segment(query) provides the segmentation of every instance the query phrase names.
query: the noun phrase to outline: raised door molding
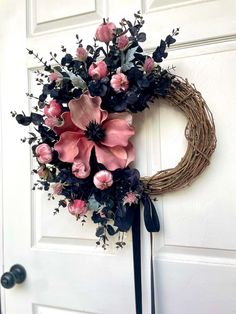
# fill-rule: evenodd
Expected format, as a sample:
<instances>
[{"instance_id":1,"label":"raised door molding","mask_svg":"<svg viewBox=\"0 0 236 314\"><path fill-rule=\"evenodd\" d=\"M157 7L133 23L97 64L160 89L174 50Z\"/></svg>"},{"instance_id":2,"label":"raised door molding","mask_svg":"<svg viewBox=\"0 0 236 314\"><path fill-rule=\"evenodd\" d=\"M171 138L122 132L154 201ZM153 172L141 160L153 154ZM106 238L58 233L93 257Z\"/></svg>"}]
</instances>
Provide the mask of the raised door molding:
<instances>
[{"instance_id":1,"label":"raised door molding","mask_svg":"<svg viewBox=\"0 0 236 314\"><path fill-rule=\"evenodd\" d=\"M99 22L106 15L107 7L105 0L87 0L83 2L83 6L80 6L78 0L70 0L69 2L65 0L49 0L51 1L43 0L27 0L27 36L32 37L57 31L63 30L70 29L83 25L83 26Z\"/></svg>"}]
</instances>

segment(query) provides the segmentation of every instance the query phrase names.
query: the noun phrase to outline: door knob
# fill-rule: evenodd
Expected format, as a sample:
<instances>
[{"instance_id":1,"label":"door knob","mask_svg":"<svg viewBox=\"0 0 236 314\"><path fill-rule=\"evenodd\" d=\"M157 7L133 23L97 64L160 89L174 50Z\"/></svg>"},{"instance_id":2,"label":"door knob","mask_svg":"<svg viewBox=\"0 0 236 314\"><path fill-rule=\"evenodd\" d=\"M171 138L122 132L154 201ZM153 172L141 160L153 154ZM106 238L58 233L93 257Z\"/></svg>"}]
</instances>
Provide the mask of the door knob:
<instances>
[{"instance_id":1,"label":"door knob","mask_svg":"<svg viewBox=\"0 0 236 314\"><path fill-rule=\"evenodd\" d=\"M9 289L13 287L16 283L19 284L25 281L26 277L26 271L24 267L18 264L16 264L11 267L9 272L4 273L1 278L1 284L4 288Z\"/></svg>"}]
</instances>

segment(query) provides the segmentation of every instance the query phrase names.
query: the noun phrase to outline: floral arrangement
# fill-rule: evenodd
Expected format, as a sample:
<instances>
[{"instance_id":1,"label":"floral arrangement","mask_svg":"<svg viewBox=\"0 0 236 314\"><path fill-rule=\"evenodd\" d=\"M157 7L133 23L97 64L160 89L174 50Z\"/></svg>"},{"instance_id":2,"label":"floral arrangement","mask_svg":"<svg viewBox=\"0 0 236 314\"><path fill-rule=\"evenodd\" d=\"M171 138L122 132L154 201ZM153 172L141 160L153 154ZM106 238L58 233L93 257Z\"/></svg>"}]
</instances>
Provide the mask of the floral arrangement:
<instances>
[{"instance_id":1,"label":"floral arrangement","mask_svg":"<svg viewBox=\"0 0 236 314\"><path fill-rule=\"evenodd\" d=\"M129 139L135 135L135 130L132 124L132 114L148 108L155 98L165 97L173 82L174 75L168 69L164 69L159 65L168 55L167 48L176 41L174 37L178 34L179 29L173 30L172 34L167 36L156 48L151 56L145 55L139 43L146 41L146 34L140 30L145 22L139 11L134 15L135 19L134 23L122 18L119 27L105 19L96 31L93 45L83 46L82 40L76 34L77 44L75 55L68 53L66 48L62 46L63 57L59 63L57 59L57 54L50 52L50 64L33 51L28 49L28 53L36 58L43 66L43 71L36 71L37 75L36 80L37 84L42 86L42 94L36 97L28 92L28 97L37 99L37 106L33 107L29 116L12 112L18 123L25 126L33 125L36 132L30 132L30 137L21 140L29 143L32 147L33 156L37 161L38 167L32 171L39 177L33 188L47 191L49 199L53 199L58 195L62 196L54 213L58 213L60 208L67 208L68 212L84 223L90 211L92 221L97 225L96 234L98 238L97 245L101 245L105 250L109 236L118 235L117 247L123 247L125 243L122 235L129 230L133 223L134 212L140 209L140 202L144 203L144 208L151 219L158 219L152 202L145 189L140 177L138 170L130 167L130 163L135 160L135 150Z\"/></svg>"}]
</instances>

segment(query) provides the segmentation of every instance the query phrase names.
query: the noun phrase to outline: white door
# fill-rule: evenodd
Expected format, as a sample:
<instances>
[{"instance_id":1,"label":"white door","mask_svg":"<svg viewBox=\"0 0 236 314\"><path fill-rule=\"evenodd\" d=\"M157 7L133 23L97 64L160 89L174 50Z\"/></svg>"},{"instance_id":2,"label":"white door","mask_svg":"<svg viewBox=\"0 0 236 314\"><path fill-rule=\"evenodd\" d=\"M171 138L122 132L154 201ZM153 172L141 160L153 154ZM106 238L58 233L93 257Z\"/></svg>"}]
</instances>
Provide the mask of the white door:
<instances>
[{"instance_id":1,"label":"white door","mask_svg":"<svg viewBox=\"0 0 236 314\"><path fill-rule=\"evenodd\" d=\"M157 206L162 228L160 233L155 235L154 248L156 293L158 314L234 314L236 310L235 294L236 290L236 231L236 202L234 196L236 183L235 148L236 132L235 119L236 111L235 107L236 25L235 15L236 7L234 0L169 0L163 1L153 0L111 1L100 0L74 1L1 0L0 57L0 84L2 148L1 160L3 197L2 234L2 272L8 270L14 263L21 263L27 269L27 282L10 290L1 290L3 314L59 314L80 313L120 313L135 314L131 237L128 233L126 249L117 251L113 245L105 252L95 247L94 226L88 223L83 227L77 224L70 215L62 211L56 216L52 215L53 204L42 194L31 192L32 183L29 148L18 140L25 135L26 129L16 124L9 114L11 110L27 110L29 105L24 92L34 91L33 71L38 67L37 61L27 58L25 47L30 48L49 59L49 51L58 52L62 44L72 51L75 47L75 33L79 34L86 42L93 38L96 27L104 17L109 16L111 21L117 22L123 17L132 18L132 13L141 8L145 15L145 29L148 38L144 48L151 52L161 38L168 34L173 28L180 27L180 34L176 45L171 49L166 65L176 65L176 73L193 82L205 98L213 113L217 131L218 145L210 166L192 186L181 191L158 198ZM144 174L152 174L157 170L175 166L185 151L186 145L184 137L185 118L179 113L161 102L160 107L147 111L136 119L137 136L135 141L137 154L136 167ZM150 314L149 271L149 256L150 250L147 232L142 228L144 314Z\"/></svg>"}]
</instances>

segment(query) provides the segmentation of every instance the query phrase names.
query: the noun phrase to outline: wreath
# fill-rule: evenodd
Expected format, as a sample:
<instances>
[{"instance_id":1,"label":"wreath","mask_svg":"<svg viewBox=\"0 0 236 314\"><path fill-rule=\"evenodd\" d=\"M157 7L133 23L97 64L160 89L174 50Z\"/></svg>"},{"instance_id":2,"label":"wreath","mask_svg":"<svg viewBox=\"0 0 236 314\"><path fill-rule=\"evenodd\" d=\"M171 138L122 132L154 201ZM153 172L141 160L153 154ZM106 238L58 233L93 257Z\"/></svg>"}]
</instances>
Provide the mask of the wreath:
<instances>
[{"instance_id":1,"label":"wreath","mask_svg":"<svg viewBox=\"0 0 236 314\"><path fill-rule=\"evenodd\" d=\"M163 68L160 64L168 55L168 47L175 43L179 30L175 29L156 47L151 56L145 55L139 43L146 41L146 34L140 30L145 22L140 12L137 12L133 23L123 18L118 26L104 19L96 31L93 45L83 46L83 40L76 34L77 47L75 55L68 53L65 46L60 47L64 57L59 61L56 53L50 52L50 61L46 61L32 50L28 49L28 53L38 60L42 65L42 70L36 70L36 83L42 86L42 93L37 97L30 93L26 93L30 98L37 101L30 114L11 112L19 124L26 126L33 125L29 138L23 138L21 142L27 142L31 145L33 156L39 166L32 171L39 177L32 188L47 191L49 199L54 199L59 195L58 207L53 211L57 214L62 207L66 209L84 224L89 217L97 225L96 232L98 239L96 243L106 249L109 237L118 234L117 247L125 246L123 233L128 231L133 224L135 212L140 211L140 203L144 205L144 218L148 231L159 231L159 223L157 213L150 197L182 188L190 184L208 165L216 144L215 129L212 115L200 93L186 80L173 74L173 68ZM132 115L156 104L155 98L165 98L170 104L182 111L187 118L185 133L188 143L187 152L175 168L159 171L153 176L140 178L139 170L129 166L135 159L134 147L129 139L136 134L132 122Z\"/></svg>"}]
</instances>

